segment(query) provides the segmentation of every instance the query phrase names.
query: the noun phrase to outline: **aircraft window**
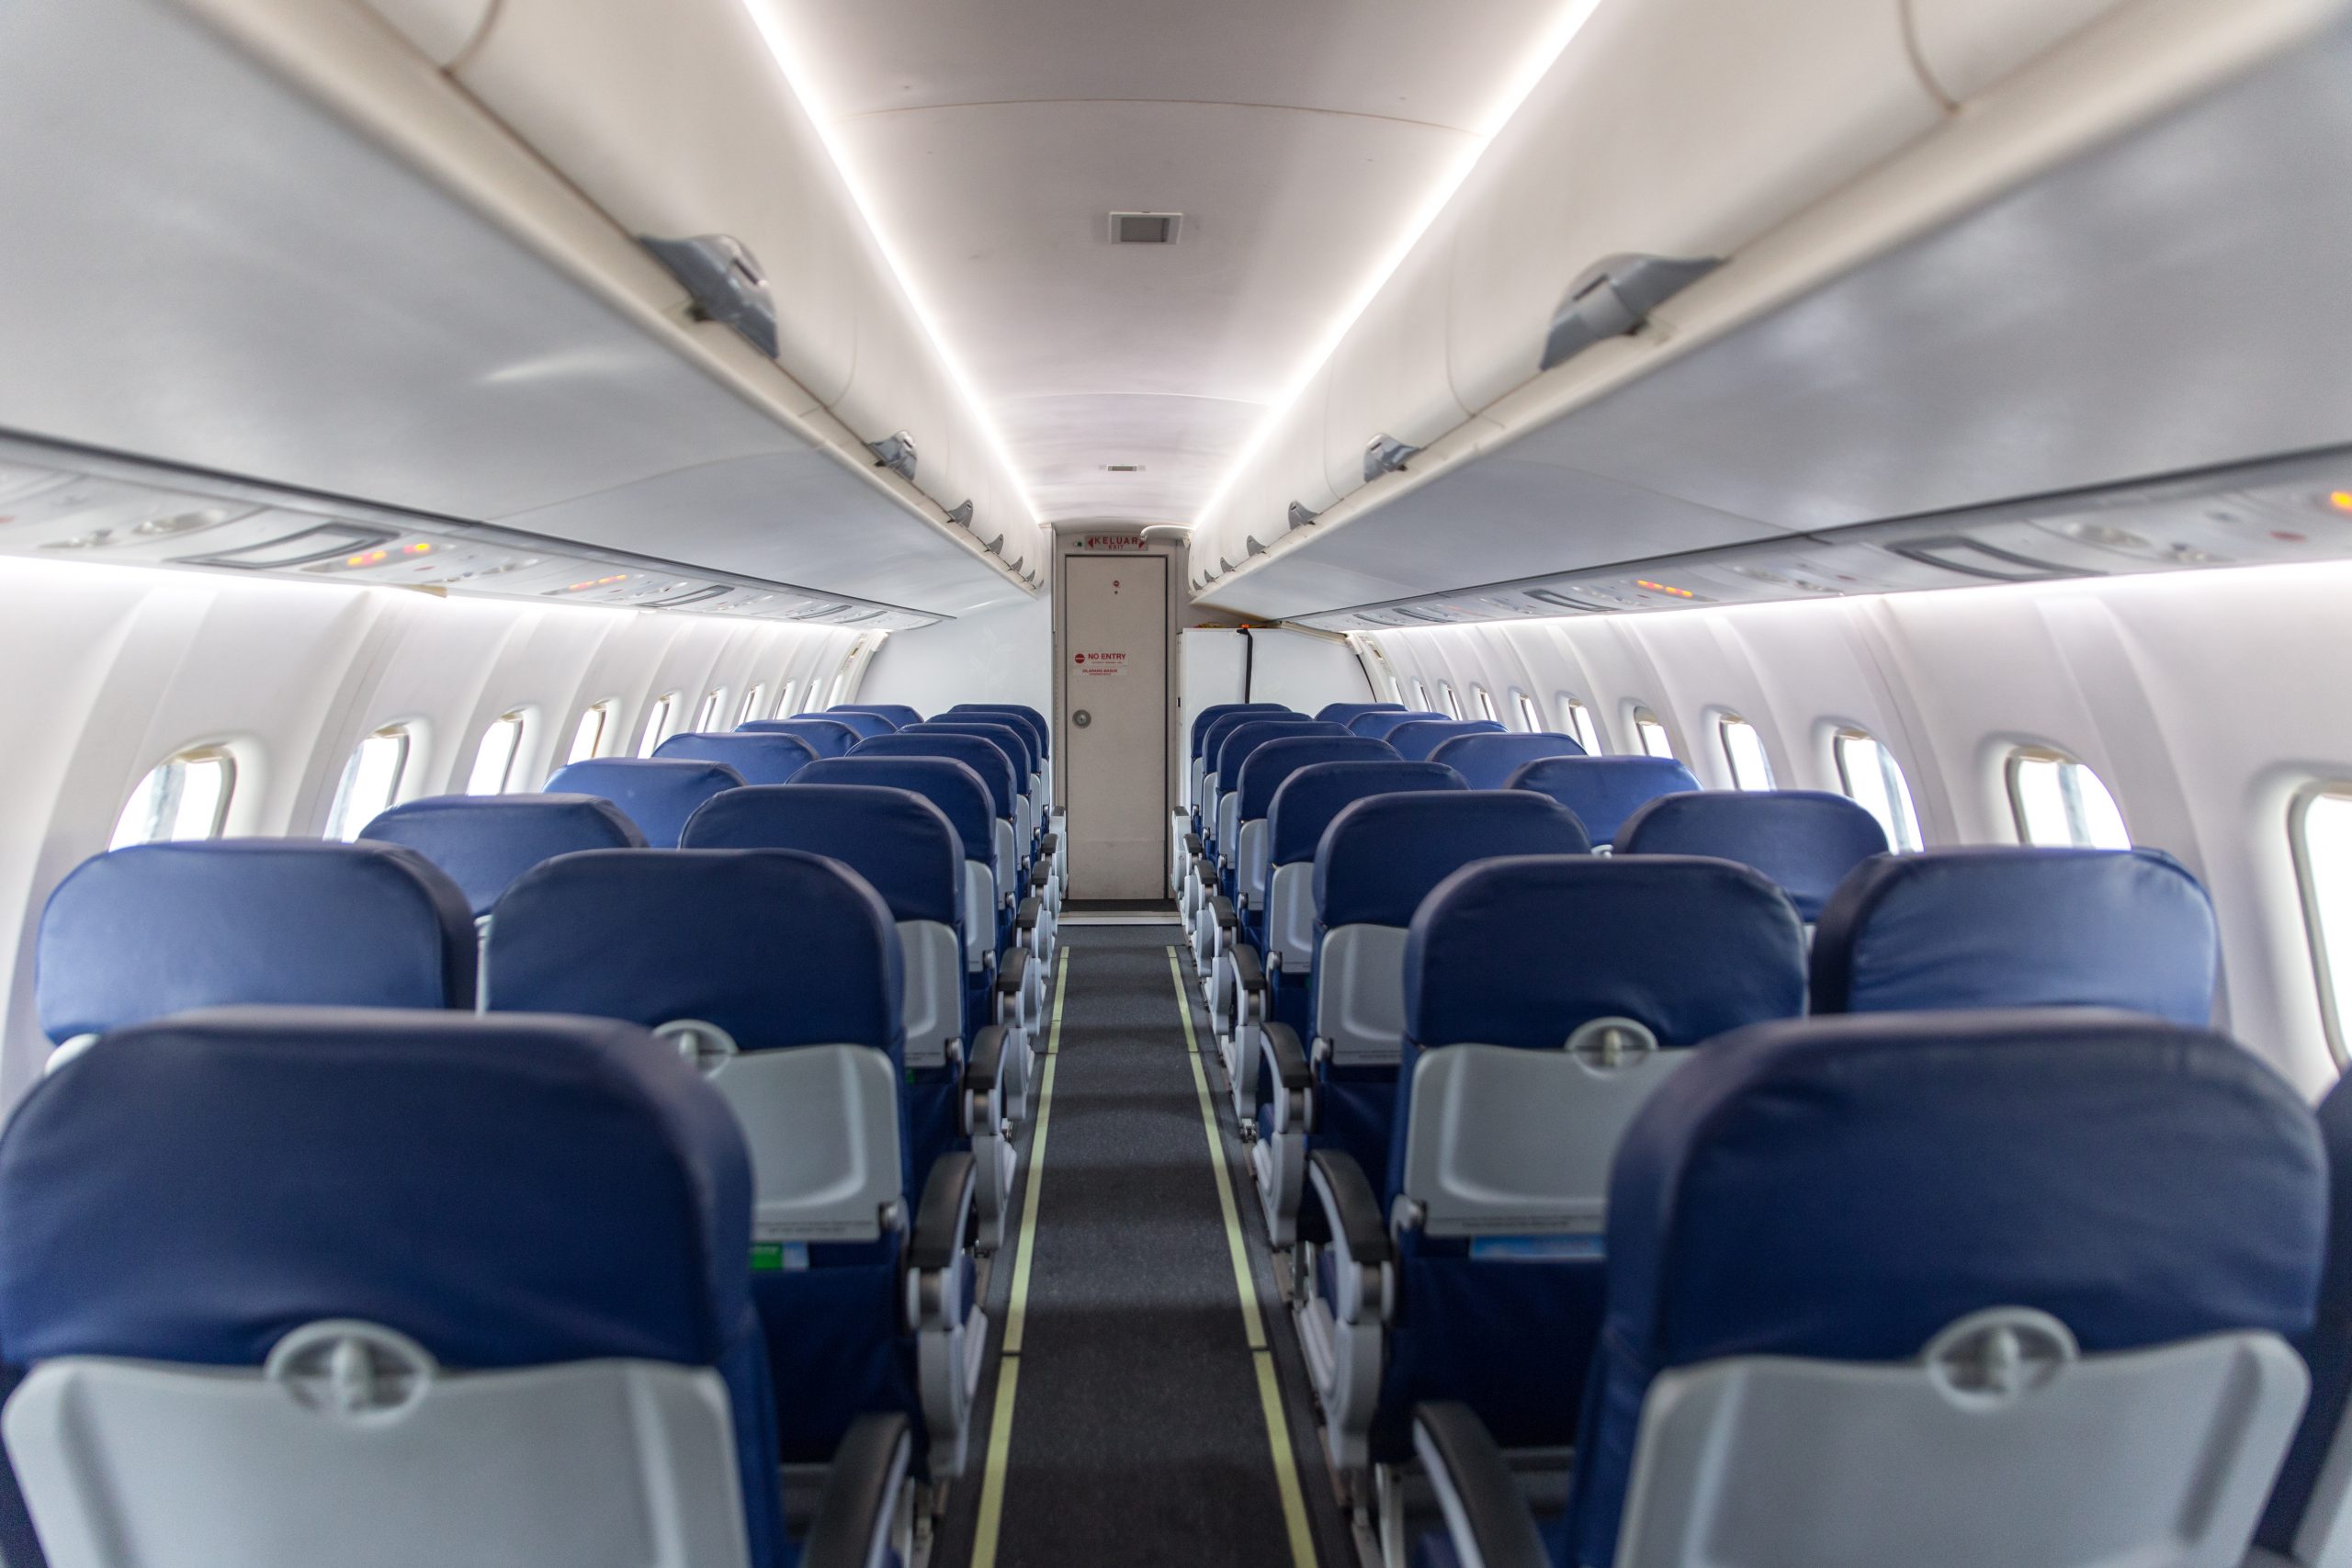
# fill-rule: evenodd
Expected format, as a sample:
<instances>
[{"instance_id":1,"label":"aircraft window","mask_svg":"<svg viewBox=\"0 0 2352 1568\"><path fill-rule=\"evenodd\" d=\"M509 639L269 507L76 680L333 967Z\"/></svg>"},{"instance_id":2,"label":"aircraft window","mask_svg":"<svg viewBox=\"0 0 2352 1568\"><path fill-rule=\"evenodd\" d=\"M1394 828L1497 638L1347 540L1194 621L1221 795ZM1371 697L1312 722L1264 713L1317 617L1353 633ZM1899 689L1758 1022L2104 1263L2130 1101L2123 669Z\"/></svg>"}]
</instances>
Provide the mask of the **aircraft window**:
<instances>
[{"instance_id":1,"label":"aircraft window","mask_svg":"<svg viewBox=\"0 0 2352 1568\"><path fill-rule=\"evenodd\" d=\"M650 758L668 735L679 695L673 693L657 698L649 709L640 737L637 755L641 758Z\"/></svg>"},{"instance_id":2,"label":"aircraft window","mask_svg":"<svg viewBox=\"0 0 2352 1568\"><path fill-rule=\"evenodd\" d=\"M330 818L330 836L347 841L356 840L368 823L395 802L411 750L411 736L407 728L392 725L363 738L345 766Z\"/></svg>"},{"instance_id":3,"label":"aircraft window","mask_svg":"<svg viewBox=\"0 0 2352 1568\"><path fill-rule=\"evenodd\" d=\"M526 715L519 709L502 715L487 728L477 749L466 791L471 795L492 795L503 793L511 784L514 767L518 755L526 725Z\"/></svg>"},{"instance_id":4,"label":"aircraft window","mask_svg":"<svg viewBox=\"0 0 2352 1568\"><path fill-rule=\"evenodd\" d=\"M1415 678L1412 682L1413 698L1412 706L1414 712L1424 712L1430 711L1426 687L1420 679Z\"/></svg>"},{"instance_id":5,"label":"aircraft window","mask_svg":"<svg viewBox=\"0 0 2352 1568\"><path fill-rule=\"evenodd\" d=\"M1736 788L1746 791L1767 791L1775 787L1769 760L1759 734L1754 726L1736 715L1721 715L1717 722L1718 736Z\"/></svg>"},{"instance_id":6,"label":"aircraft window","mask_svg":"<svg viewBox=\"0 0 2352 1568\"><path fill-rule=\"evenodd\" d=\"M793 704L797 682L794 681L786 681L782 687L775 716L779 718L788 716L794 712Z\"/></svg>"},{"instance_id":7,"label":"aircraft window","mask_svg":"<svg viewBox=\"0 0 2352 1568\"><path fill-rule=\"evenodd\" d=\"M1524 693L1513 694L1521 729L1528 732L1541 731L1542 727L1540 714L1532 699Z\"/></svg>"},{"instance_id":8,"label":"aircraft window","mask_svg":"<svg viewBox=\"0 0 2352 1568\"><path fill-rule=\"evenodd\" d=\"M1439 705L1450 719L1458 721L1461 717L1461 708L1458 698L1450 682L1441 682L1439 688Z\"/></svg>"},{"instance_id":9,"label":"aircraft window","mask_svg":"<svg viewBox=\"0 0 2352 1568\"><path fill-rule=\"evenodd\" d=\"M1670 759L1674 757L1671 740L1664 723L1653 711L1645 707L1636 706L1632 711L1632 722L1643 754L1653 757Z\"/></svg>"},{"instance_id":10,"label":"aircraft window","mask_svg":"<svg viewBox=\"0 0 2352 1568\"><path fill-rule=\"evenodd\" d=\"M1573 696L1564 696L1561 700L1567 732L1591 755L1602 755L1604 749L1600 742L1596 724L1587 705Z\"/></svg>"},{"instance_id":11,"label":"aircraft window","mask_svg":"<svg viewBox=\"0 0 2352 1568\"><path fill-rule=\"evenodd\" d=\"M221 835L235 782L235 762L226 750L203 748L179 753L151 770L134 790L119 816L109 842L110 849L157 841L211 839Z\"/></svg>"},{"instance_id":12,"label":"aircraft window","mask_svg":"<svg viewBox=\"0 0 2352 1568\"><path fill-rule=\"evenodd\" d=\"M2120 810L2110 792L2089 767L2062 753L2030 747L2011 752L2007 767L2008 791L2019 838L2028 844L2119 849L2131 848L2132 840Z\"/></svg>"},{"instance_id":13,"label":"aircraft window","mask_svg":"<svg viewBox=\"0 0 2352 1568\"><path fill-rule=\"evenodd\" d=\"M1913 800L1903 770L1891 750L1869 734L1857 730L1839 730L1833 739L1833 750L1844 793L1873 815L1886 832L1891 848L1900 852L1917 851L1924 842Z\"/></svg>"},{"instance_id":14,"label":"aircraft window","mask_svg":"<svg viewBox=\"0 0 2352 1568\"><path fill-rule=\"evenodd\" d=\"M763 717L761 709L765 692L764 683L752 685L747 693L738 717L738 725Z\"/></svg>"},{"instance_id":15,"label":"aircraft window","mask_svg":"<svg viewBox=\"0 0 2352 1568\"><path fill-rule=\"evenodd\" d=\"M592 705L582 712L566 757L567 763L588 760L599 755L613 704L607 700Z\"/></svg>"},{"instance_id":16,"label":"aircraft window","mask_svg":"<svg viewBox=\"0 0 2352 1568\"><path fill-rule=\"evenodd\" d=\"M724 689L715 689L707 694L697 712L694 728L697 733L706 733L716 729L723 705Z\"/></svg>"},{"instance_id":17,"label":"aircraft window","mask_svg":"<svg viewBox=\"0 0 2352 1568\"><path fill-rule=\"evenodd\" d=\"M2339 1066L2352 1059L2352 1041L2347 1041L2344 1007L2352 1001L2352 784L2337 784L2309 791L2297 801L2290 818L2290 838L2305 908L2325 1028L2330 1045Z\"/></svg>"},{"instance_id":18,"label":"aircraft window","mask_svg":"<svg viewBox=\"0 0 2352 1568\"><path fill-rule=\"evenodd\" d=\"M1474 687L1473 694L1481 719L1491 722L1499 722L1496 706L1490 694L1482 687Z\"/></svg>"}]
</instances>

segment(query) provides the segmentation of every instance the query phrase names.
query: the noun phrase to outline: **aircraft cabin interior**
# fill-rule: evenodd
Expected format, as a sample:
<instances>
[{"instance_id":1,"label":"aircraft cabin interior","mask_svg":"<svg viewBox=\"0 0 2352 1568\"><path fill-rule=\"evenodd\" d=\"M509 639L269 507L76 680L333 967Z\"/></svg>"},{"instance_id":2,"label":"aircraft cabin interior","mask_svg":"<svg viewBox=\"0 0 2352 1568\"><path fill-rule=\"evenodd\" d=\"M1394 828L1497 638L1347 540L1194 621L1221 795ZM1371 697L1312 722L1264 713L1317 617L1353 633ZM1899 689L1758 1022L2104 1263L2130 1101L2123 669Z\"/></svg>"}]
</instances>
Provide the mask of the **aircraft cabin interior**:
<instances>
[{"instance_id":1,"label":"aircraft cabin interior","mask_svg":"<svg viewBox=\"0 0 2352 1568\"><path fill-rule=\"evenodd\" d=\"M0 26L0 1568L2352 1568L2352 0L4 0Z\"/></svg>"}]
</instances>

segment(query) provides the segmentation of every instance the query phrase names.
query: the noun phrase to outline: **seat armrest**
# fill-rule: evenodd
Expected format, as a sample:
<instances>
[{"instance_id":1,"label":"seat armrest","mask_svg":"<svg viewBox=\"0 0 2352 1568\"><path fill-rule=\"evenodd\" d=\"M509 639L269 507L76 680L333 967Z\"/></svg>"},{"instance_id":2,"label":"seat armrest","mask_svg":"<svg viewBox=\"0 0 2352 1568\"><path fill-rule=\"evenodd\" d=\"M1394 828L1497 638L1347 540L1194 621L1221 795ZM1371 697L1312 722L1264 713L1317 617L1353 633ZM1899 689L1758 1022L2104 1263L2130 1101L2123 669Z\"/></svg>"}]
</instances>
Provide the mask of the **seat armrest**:
<instances>
[{"instance_id":1,"label":"seat armrest","mask_svg":"<svg viewBox=\"0 0 2352 1568\"><path fill-rule=\"evenodd\" d=\"M1384 1266L1391 1262L1391 1244L1378 1201L1362 1169L1352 1156L1337 1150L1322 1149L1312 1152L1309 1164L1311 1185L1329 1219L1331 1238L1354 1262L1368 1267Z\"/></svg>"},{"instance_id":2,"label":"seat armrest","mask_svg":"<svg viewBox=\"0 0 2352 1568\"><path fill-rule=\"evenodd\" d=\"M835 1452L811 1529L799 1559L800 1568L865 1568L889 1561L890 1540L911 1458L912 1436L910 1419L904 1413L870 1413L855 1417Z\"/></svg>"},{"instance_id":3,"label":"seat armrest","mask_svg":"<svg viewBox=\"0 0 2352 1568\"><path fill-rule=\"evenodd\" d=\"M1231 900L1220 894L1212 897L1210 905L1216 923L1220 929L1234 930L1238 928L1238 918Z\"/></svg>"},{"instance_id":4,"label":"seat armrest","mask_svg":"<svg viewBox=\"0 0 2352 1568\"><path fill-rule=\"evenodd\" d=\"M1041 889L1050 885L1053 874L1050 867L1043 863L1033 865L1030 873L1028 885L1033 890Z\"/></svg>"},{"instance_id":5,"label":"seat armrest","mask_svg":"<svg viewBox=\"0 0 2352 1568\"><path fill-rule=\"evenodd\" d=\"M964 1135L974 1136L999 1124L997 1100L1007 1031L1002 1025L993 1024L980 1030L974 1037L963 1072L959 1091L959 1119Z\"/></svg>"},{"instance_id":6,"label":"seat armrest","mask_svg":"<svg viewBox=\"0 0 2352 1568\"><path fill-rule=\"evenodd\" d=\"M934 1160L923 1190L909 1245L909 1265L919 1272L940 1271L954 1268L969 1237L975 1197L976 1168L971 1152L959 1150L943 1154Z\"/></svg>"},{"instance_id":7,"label":"seat armrest","mask_svg":"<svg viewBox=\"0 0 2352 1568\"><path fill-rule=\"evenodd\" d=\"M1245 942L1237 942L1229 949L1228 955L1233 964L1237 985L1245 995L1257 996L1266 990L1266 980L1258 953Z\"/></svg>"},{"instance_id":8,"label":"seat armrest","mask_svg":"<svg viewBox=\"0 0 2352 1568\"><path fill-rule=\"evenodd\" d=\"M1017 908L1015 918L1016 930L1023 932L1035 932L1040 917L1040 900L1036 896L1031 896L1022 900Z\"/></svg>"},{"instance_id":9,"label":"seat armrest","mask_svg":"<svg viewBox=\"0 0 2352 1568\"><path fill-rule=\"evenodd\" d=\"M1311 1064L1294 1029L1285 1023L1268 1021L1261 1028L1262 1053L1276 1086L1283 1090L1302 1093L1311 1090L1315 1081Z\"/></svg>"},{"instance_id":10,"label":"seat armrest","mask_svg":"<svg viewBox=\"0 0 2352 1568\"><path fill-rule=\"evenodd\" d=\"M1043 834L1039 841L1041 853L1049 858L1057 852L1059 844L1058 834L1051 831Z\"/></svg>"},{"instance_id":11,"label":"seat armrest","mask_svg":"<svg viewBox=\"0 0 2352 1568\"><path fill-rule=\"evenodd\" d=\"M1419 1404L1414 1410L1413 1437L1415 1450L1432 1483L1460 1563L1479 1568L1549 1568L1550 1561L1526 1498L1489 1432L1469 1406L1455 1401Z\"/></svg>"},{"instance_id":12,"label":"seat armrest","mask_svg":"<svg viewBox=\"0 0 2352 1568\"><path fill-rule=\"evenodd\" d=\"M1202 835L1197 830L1186 832L1183 841L1187 856L1196 860L1202 858L1204 852Z\"/></svg>"},{"instance_id":13,"label":"seat armrest","mask_svg":"<svg viewBox=\"0 0 2352 1568\"><path fill-rule=\"evenodd\" d=\"M1025 973L1030 955L1025 948L1014 947L1007 951L1001 957L993 983L993 990L1001 996L1019 997L1025 979Z\"/></svg>"}]
</instances>

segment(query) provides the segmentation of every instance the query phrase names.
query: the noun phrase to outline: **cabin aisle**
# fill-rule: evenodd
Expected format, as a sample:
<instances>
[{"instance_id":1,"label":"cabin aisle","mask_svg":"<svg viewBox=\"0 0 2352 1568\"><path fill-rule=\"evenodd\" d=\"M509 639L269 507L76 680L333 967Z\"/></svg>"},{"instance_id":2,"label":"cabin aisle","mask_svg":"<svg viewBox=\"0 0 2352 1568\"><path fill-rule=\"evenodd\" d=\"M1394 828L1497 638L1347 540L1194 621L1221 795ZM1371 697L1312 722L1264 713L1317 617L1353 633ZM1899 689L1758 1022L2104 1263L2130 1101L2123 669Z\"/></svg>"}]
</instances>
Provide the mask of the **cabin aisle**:
<instances>
[{"instance_id":1,"label":"cabin aisle","mask_svg":"<svg viewBox=\"0 0 2352 1568\"><path fill-rule=\"evenodd\" d=\"M1003 1348L976 1416L973 1472L959 1488L933 1562L974 1568L1052 1568L1092 1564L1310 1568L1349 1561L1288 1325L1271 1281L1263 1237L1197 987L1187 984L1182 1008L1170 947L1181 931L1168 925L1063 926L1059 1043L1022 1179L1021 1236L993 1269L989 1309ZM1215 1140L1227 1184L1221 1198L1200 1085L1217 1111ZM1249 1304L1237 1281L1235 1235L1243 1235ZM1204 1055L1196 1066L1186 1047L1187 1010Z\"/></svg>"}]
</instances>

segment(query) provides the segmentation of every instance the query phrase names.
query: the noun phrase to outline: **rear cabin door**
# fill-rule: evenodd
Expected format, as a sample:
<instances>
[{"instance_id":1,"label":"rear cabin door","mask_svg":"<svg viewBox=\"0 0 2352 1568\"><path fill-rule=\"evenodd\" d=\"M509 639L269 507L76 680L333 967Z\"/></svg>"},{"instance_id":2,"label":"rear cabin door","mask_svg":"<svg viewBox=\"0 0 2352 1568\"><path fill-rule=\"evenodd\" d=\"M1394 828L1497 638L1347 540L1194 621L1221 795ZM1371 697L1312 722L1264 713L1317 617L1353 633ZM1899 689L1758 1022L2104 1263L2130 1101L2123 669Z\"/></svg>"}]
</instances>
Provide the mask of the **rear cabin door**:
<instances>
[{"instance_id":1,"label":"rear cabin door","mask_svg":"<svg viewBox=\"0 0 2352 1568\"><path fill-rule=\"evenodd\" d=\"M1170 639L1168 556L1140 551L1094 554L1073 551L1064 557L1058 631L1059 715L1055 733L1063 749L1070 898L1158 902L1166 899L1170 798L1169 649Z\"/></svg>"}]
</instances>

